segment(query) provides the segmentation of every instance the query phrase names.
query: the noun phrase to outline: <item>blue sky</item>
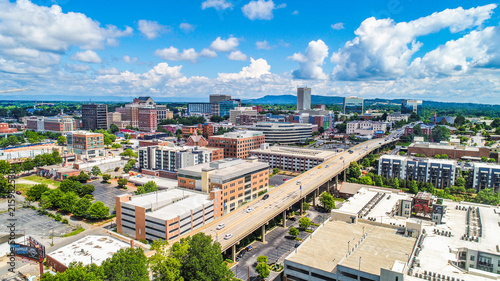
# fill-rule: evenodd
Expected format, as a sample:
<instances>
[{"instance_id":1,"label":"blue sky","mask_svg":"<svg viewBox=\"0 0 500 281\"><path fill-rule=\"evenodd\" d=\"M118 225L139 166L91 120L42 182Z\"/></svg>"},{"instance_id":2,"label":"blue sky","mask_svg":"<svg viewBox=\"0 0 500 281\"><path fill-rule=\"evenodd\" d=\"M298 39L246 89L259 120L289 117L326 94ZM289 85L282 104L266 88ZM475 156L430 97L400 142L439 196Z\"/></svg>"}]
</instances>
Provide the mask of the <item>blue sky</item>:
<instances>
[{"instance_id":1,"label":"blue sky","mask_svg":"<svg viewBox=\"0 0 500 281\"><path fill-rule=\"evenodd\" d=\"M294 94L297 86L311 86L313 94L336 96L358 95L367 98L414 98L443 101L476 102L500 104L500 47L499 13L496 2L478 1L405 1L401 0L373 1L202 0L147 1L10 1L0 0L0 89L28 87L31 91L3 94L2 98L88 99L103 100L148 95L163 99L201 100L213 93L229 94L241 98L254 98L266 95Z\"/></svg>"}]
</instances>

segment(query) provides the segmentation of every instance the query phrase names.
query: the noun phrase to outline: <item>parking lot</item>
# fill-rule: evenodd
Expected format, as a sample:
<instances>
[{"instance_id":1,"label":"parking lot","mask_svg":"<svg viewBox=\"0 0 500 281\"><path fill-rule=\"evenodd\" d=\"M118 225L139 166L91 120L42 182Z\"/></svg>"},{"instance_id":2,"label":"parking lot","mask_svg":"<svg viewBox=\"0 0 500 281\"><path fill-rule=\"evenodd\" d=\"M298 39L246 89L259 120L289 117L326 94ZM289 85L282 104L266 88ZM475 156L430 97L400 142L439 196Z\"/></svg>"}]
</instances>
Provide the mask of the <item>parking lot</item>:
<instances>
[{"instance_id":1,"label":"parking lot","mask_svg":"<svg viewBox=\"0 0 500 281\"><path fill-rule=\"evenodd\" d=\"M269 264L279 261L279 263L283 263L283 259L290 253L291 253L300 242L293 239L288 233L290 227L293 226L299 228L298 219L299 221L300 216L296 216L294 220L287 220L287 228L279 227L279 226L266 234L266 243L264 243L257 241L252 244L252 248L250 251L242 250L237 256L238 263L232 269L236 277L242 280L248 280L248 273L250 273L250 280L259 280L257 272L255 270L257 257L261 255L267 256ZM307 212L306 217L309 217L313 223L319 224L328 218L329 214L316 211L313 209ZM304 239L311 234L304 231L300 231L299 238ZM311 230L315 230L316 226L311 226Z\"/></svg>"},{"instance_id":2,"label":"parking lot","mask_svg":"<svg viewBox=\"0 0 500 281\"><path fill-rule=\"evenodd\" d=\"M291 176L278 174L270 178L269 179L269 186L272 187L277 186L275 185L280 185L285 182L284 179L288 179L287 180L294 178L294 176Z\"/></svg>"},{"instance_id":3,"label":"parking lot","mask_svg":"<svg viewBox=\"0 0 500 281\"><path fill-rule=\"evenodd\" d=\"M124 189L119 188L116 183L106 184L108 183L101 183L100 180L96 180L88 183L94 185L95 189L93 195L96 200L101 201L110 208L110 212L112 213L115 205L116 196L132 192Z\"/></svg>"},{"instance_id":4,"label":"parking lot","mask_svg":"<svg viewBox=\"0 0 500 281\"><path fill-rule=\"evenodd\" d=\"M55 236L59 236L68 233L72 231L72 227L57 221L47 216L39 214L38 212L29 208L20 208L16 209L14 217L10 216L8 212L0 214L0 233L9 233L10 231L8 226L11 222L15 222L16 234L23 234L25 230L27 235L31 235L48 236L52 234L52 229L54 226L54 232ZM14 219L17 221L11 221L8 219Z\"/></svg>"}]
</instances>

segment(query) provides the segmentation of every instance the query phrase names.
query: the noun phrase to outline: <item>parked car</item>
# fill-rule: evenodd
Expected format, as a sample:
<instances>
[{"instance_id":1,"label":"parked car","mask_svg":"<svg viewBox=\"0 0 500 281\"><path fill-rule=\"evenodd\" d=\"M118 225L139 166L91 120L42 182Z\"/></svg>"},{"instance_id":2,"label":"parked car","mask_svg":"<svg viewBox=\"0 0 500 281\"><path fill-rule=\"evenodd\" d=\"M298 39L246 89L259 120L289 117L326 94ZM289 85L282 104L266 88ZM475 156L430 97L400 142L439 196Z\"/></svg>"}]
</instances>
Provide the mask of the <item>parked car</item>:
<instances>
[{"instance_id":1,"label":"parked car","mask_svg":"<svg viewBox=\"0 0 500 281\"><path fill-rule=\"evenodd\" d=\"M225 235L224 238L224 239L228 240L229 239L233 236L231 233L229 233Z\"/></svg>"},{"instance_id":2,"label":"parked car","mask_svg":"<svg viewBox=\"0 0 500 281\"><path fill-rule=\"evenodd\" d=\"M226 224L222 223L217 226L217 230L219 230L225 227L225 225Z\"/></svg>"},{"instance_id":3,"label":"parked car","mask_svg":"<svg viewBox=\"0 0 500 281\"><path fill-rule=\"evenodd\" d=\"M251 251L253 248L251 245L247 247L246 246L246 251Z\"/></svg>"},{"instance_id":4,"label":"parked car","mask_svg":"<svg viewBox=\"0 0 500 281\"><path fill-rule=\"evenodd\" d=\"M263 200L265 200L269 198L269 194L265 194L262 199Z\"/></svg>"},{"instance_id":5,"label":"parked car","mask_svg":"<svg viewBox=\"0 0 500 281\"><path fill-rule=\"evenodd\" d=\"M284 178L283 177L283 181L286 181L288 179Z\"/></svg>"},{"instance_id":6,"label":"parked car","mask_svg":"<svg viewBox=\"0 0 500 281\"><path fill-rule=\"evenodd\" d=\"M247 211L247 213L249 213L253 211L253 208L249 208L245 211Z\"/></svg>"},{"instance_id":7,"label":"parked car","mask_svg":"<svg viewBox=\"0 0 500 281\"><path fill-rule=\"evenodd\" d=\"M21 195L21 192L20 191L16 191L16 194Z\"/></svg>"}]
</instances>

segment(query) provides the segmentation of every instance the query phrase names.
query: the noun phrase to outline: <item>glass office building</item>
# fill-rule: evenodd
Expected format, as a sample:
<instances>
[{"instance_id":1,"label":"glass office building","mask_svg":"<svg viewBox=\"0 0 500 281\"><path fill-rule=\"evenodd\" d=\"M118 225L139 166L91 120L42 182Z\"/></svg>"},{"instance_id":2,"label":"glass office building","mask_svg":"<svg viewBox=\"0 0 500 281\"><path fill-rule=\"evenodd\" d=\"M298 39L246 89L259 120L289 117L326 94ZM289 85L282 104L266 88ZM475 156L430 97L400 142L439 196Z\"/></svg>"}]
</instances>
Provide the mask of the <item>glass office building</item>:
<instances>
[{"instance_id":1,"label":"glass office building","mask_svg":"<svg viewBox=\"0 0 500 281\"><path fill-rule=\"evenodd\" d=\"M401 113L404 114L410 114L414 112L418 114L419 115L421 115L422 100L402 100L401 109Z\"/></svg>"},{"instance_id":2,"label":"glass office building","mask_svg":"<svg viewBox=\"0 0 500 281\"><path fill-rule=\"evenodd\" d=\"M360 97L344 97L343 104L343 114L358 113L359 115L363 114L364 110L364 99Z\"/></svg>"}]
</instances>

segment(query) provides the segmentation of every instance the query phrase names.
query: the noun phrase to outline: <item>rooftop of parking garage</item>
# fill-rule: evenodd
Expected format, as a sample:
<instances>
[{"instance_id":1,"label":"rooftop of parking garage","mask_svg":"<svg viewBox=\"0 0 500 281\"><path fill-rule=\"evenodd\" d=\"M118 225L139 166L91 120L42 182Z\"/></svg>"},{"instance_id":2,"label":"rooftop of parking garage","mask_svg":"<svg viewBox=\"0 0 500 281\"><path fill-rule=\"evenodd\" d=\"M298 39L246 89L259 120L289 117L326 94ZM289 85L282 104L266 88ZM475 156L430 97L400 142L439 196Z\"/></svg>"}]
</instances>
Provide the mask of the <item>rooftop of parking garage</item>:
<instances>
[{"instance_id":1,"label":"rooftop of parking garage","mask_svg":"<svg viewBox=\"0 0 500 281\"><path fill-rule=\"evenodd\" d=\"M413 248L415 242L415 238L403 236L395 233L395 229L363 223L351 224L339 221L330 221L314 232L310 239L305 241L298 249L298 250L287 257L287 260L318 269L329 272L335 272L337 264L355 269L361 268L361 271L377 275L380 275L380 269L383 268L400 271L400 264L407 262ZM363 235L363 232L367 234L365 239L361 239ZM348 255L348 245L352 253Z\"/></svg>"},{"instance_id":2,"label":"rooftop of parking garage","mask_svg":"<svg viewBox=\"0 0 500 281\"><path fill-rule=\"evenodd\" d=\"M324 161L331 158L337 154L332 151L301 148L294 147L278 146L265 146L258 149L253 150L250 152L257 153L264 153L274 155L284 156L299 157L316 158Z\"/></svg>"}]
</instances>

